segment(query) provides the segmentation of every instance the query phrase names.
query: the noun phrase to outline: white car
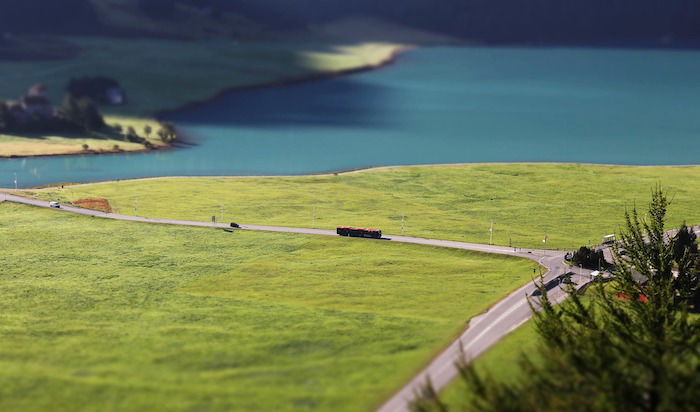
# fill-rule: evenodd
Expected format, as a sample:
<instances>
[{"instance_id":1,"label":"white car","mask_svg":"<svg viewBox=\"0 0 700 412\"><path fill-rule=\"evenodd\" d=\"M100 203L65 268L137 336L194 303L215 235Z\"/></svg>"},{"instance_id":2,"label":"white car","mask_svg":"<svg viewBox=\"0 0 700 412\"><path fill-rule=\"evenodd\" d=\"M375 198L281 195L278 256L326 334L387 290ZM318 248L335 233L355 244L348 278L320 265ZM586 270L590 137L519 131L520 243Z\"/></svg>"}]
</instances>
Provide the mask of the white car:
<instances>
[{"instance_id":1,"label":"white car","mask_svg":"<svg viewBox=\"0 0 700 412\"><path fill-rule=\"evenodd\" d=\"M60 208L60 204L59 203L55 201L51 201L50 203L49 201L49 207L54 208Z\"/></svg>"}]
</instances>

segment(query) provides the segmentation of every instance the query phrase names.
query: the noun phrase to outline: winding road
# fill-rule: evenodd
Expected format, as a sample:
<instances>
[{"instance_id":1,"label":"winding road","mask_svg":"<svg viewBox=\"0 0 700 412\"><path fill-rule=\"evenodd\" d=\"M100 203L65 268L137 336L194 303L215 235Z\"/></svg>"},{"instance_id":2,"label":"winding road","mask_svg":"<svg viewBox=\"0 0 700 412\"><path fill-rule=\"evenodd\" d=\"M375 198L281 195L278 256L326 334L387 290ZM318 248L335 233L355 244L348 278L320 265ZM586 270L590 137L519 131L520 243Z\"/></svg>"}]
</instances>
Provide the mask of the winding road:
<instances>
[{"instance_id":1,"label":"winding road","mask_svg":"<svg viewBox=\"0 0 700 412\"><path fill-rule=\"evenodd\" d=\"M410 402L421 389L429 376L434 387L439 391L457 376L458 372L455 364L463 354L470 360L478 356L510 332L533 316L527 298L537 287L531 282L512 293L482 314L472 319L467 329L454 341L380 407L379 412L408 411ZM520 257L532 260L548 270L544 275L544 282L548 282L571 269L563 263L564 252L546 250L526 249L451 241L401 236L386 235L381 239L386 241L452 248ZM229 228L229 224L130 216L97 211L64 205L54 210L110 219L145 223L218 228ZM252 225L241 225L240 229L245 230L278 232L330 236L338 236L334 230ZM48 202L0 192L0 202L5 201L47 208L51 207ZM578 274L571 279L580 286L588 282L590 271L577 269ZM566 298L566 293L556 287L551 290L549 295L551 300L558 302ZM533 277L538 276L535 264Z\"/></svg>"}]
</instances>

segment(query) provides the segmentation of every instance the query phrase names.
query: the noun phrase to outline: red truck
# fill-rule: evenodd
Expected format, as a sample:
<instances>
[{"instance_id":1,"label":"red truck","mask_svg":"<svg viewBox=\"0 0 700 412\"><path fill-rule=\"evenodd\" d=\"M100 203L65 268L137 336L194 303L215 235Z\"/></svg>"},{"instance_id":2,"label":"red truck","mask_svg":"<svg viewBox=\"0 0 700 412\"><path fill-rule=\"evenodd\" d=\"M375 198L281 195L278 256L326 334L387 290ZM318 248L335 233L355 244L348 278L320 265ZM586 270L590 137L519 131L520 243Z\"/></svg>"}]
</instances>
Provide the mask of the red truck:
<instances>
[{"instance_id":1,"label":"red truck","mask_svg":"<svg viewBox=\"0 0 700 412\"><path fill-rule=\"evenodd\" d=\"M346 226L337 227L336 233L341 236L358 237L362 237L379 239L383 236L381 230L368 228L358 228Z\"/></svg>"}]
</instances>

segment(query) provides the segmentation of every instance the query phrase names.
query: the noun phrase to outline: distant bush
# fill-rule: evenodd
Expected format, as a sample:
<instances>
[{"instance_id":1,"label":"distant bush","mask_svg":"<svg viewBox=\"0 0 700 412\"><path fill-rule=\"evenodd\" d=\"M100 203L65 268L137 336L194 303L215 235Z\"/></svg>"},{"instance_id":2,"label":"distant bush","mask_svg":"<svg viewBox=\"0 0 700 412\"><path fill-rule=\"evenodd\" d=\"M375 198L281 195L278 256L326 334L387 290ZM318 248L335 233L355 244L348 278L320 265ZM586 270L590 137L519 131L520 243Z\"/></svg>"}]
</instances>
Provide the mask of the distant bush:
<instances>
[{"instance_id":1,"label":"distant bush","mask_svg":"<svg viewBox=\"0 0 700 412\"><path fill-rule=\"evenodd\" d=\"M675 239L674 246L674 260L679 261L687 254L694 255L698 255L697 235L689 228L684 223L679 229L674 238Z\"/></svg>"},{"instance_id":2,"label":"distant bush","mask_svg":"<svg viewBox=\"0 0 700 412\"><path fill-rule=\"evenodd\" d=\"M88 98L75 99L71 95L66 94L62 111L63 118L68 121L87 131L97 131L102 129L107 126L102 116L99 112L96 106L92 100Z\"/></svg>"},{"instance_id":3,"label":"distant bush","mask_svg":"<svg viewBox=\"0 0 700 412\"><path fill-rule=\"evenodd\" d=\"M163 123L162 126L156 133L161 140L166 143L175 140L177 136L176 131L173 125L169 123Z\"/></svg>"},{"instance_id":4,"label":"distant bush","mask_svg":"<svg viewBox=\"0 0 700 412\"><path fill-rule=\"evenodd\" d=\"M66 88L66 92L76 99L89 98L98 103L103 104L124 104L126 99L124 91L117 80L108 77L100 76L91 77L86 75L85 77L73 78L70 80Z\"/></svg>"},{"instance_id":5,"label":"distant bush","mask_svg":"<svg viewBox=\"0 0 700 412\"><path fill-rule=\"evenodd\" d=\"M577 266L581 266L588 269L601 269L606 265L606 261L602 250L597 250L582 246L576 251L572 254L571 261Z\"/></svg>"}]
</instances>

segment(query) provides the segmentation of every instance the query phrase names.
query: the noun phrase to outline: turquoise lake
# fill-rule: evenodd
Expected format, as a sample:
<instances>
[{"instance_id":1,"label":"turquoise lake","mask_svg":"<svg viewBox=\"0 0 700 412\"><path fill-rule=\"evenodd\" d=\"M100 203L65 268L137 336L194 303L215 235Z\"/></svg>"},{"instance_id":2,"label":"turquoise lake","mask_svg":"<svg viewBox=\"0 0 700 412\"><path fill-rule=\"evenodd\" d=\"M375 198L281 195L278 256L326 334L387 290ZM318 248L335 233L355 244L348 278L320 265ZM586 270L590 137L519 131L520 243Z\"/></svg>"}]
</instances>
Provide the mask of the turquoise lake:
<instances>
[{"instance_id":1,"label":"turquoise lake","mask_svg":"<svg viewBox=\"0 0 700 412\"><path fill-rule=\"evenodd\" d=\"M700 51L541 48L444 48L419 49L401 56L396 63L379 70L333 79L279 88L234 92L210 103L169 116L192 141L192 147L142 154L12 159L0 160L0 187L13 187L15 172L20 187L60 182L77 182L168 175L284 175L313 173L385 165L474 162L575 162L629 164L697 164L700 151Z\"/></svg>"}]
</instances>

